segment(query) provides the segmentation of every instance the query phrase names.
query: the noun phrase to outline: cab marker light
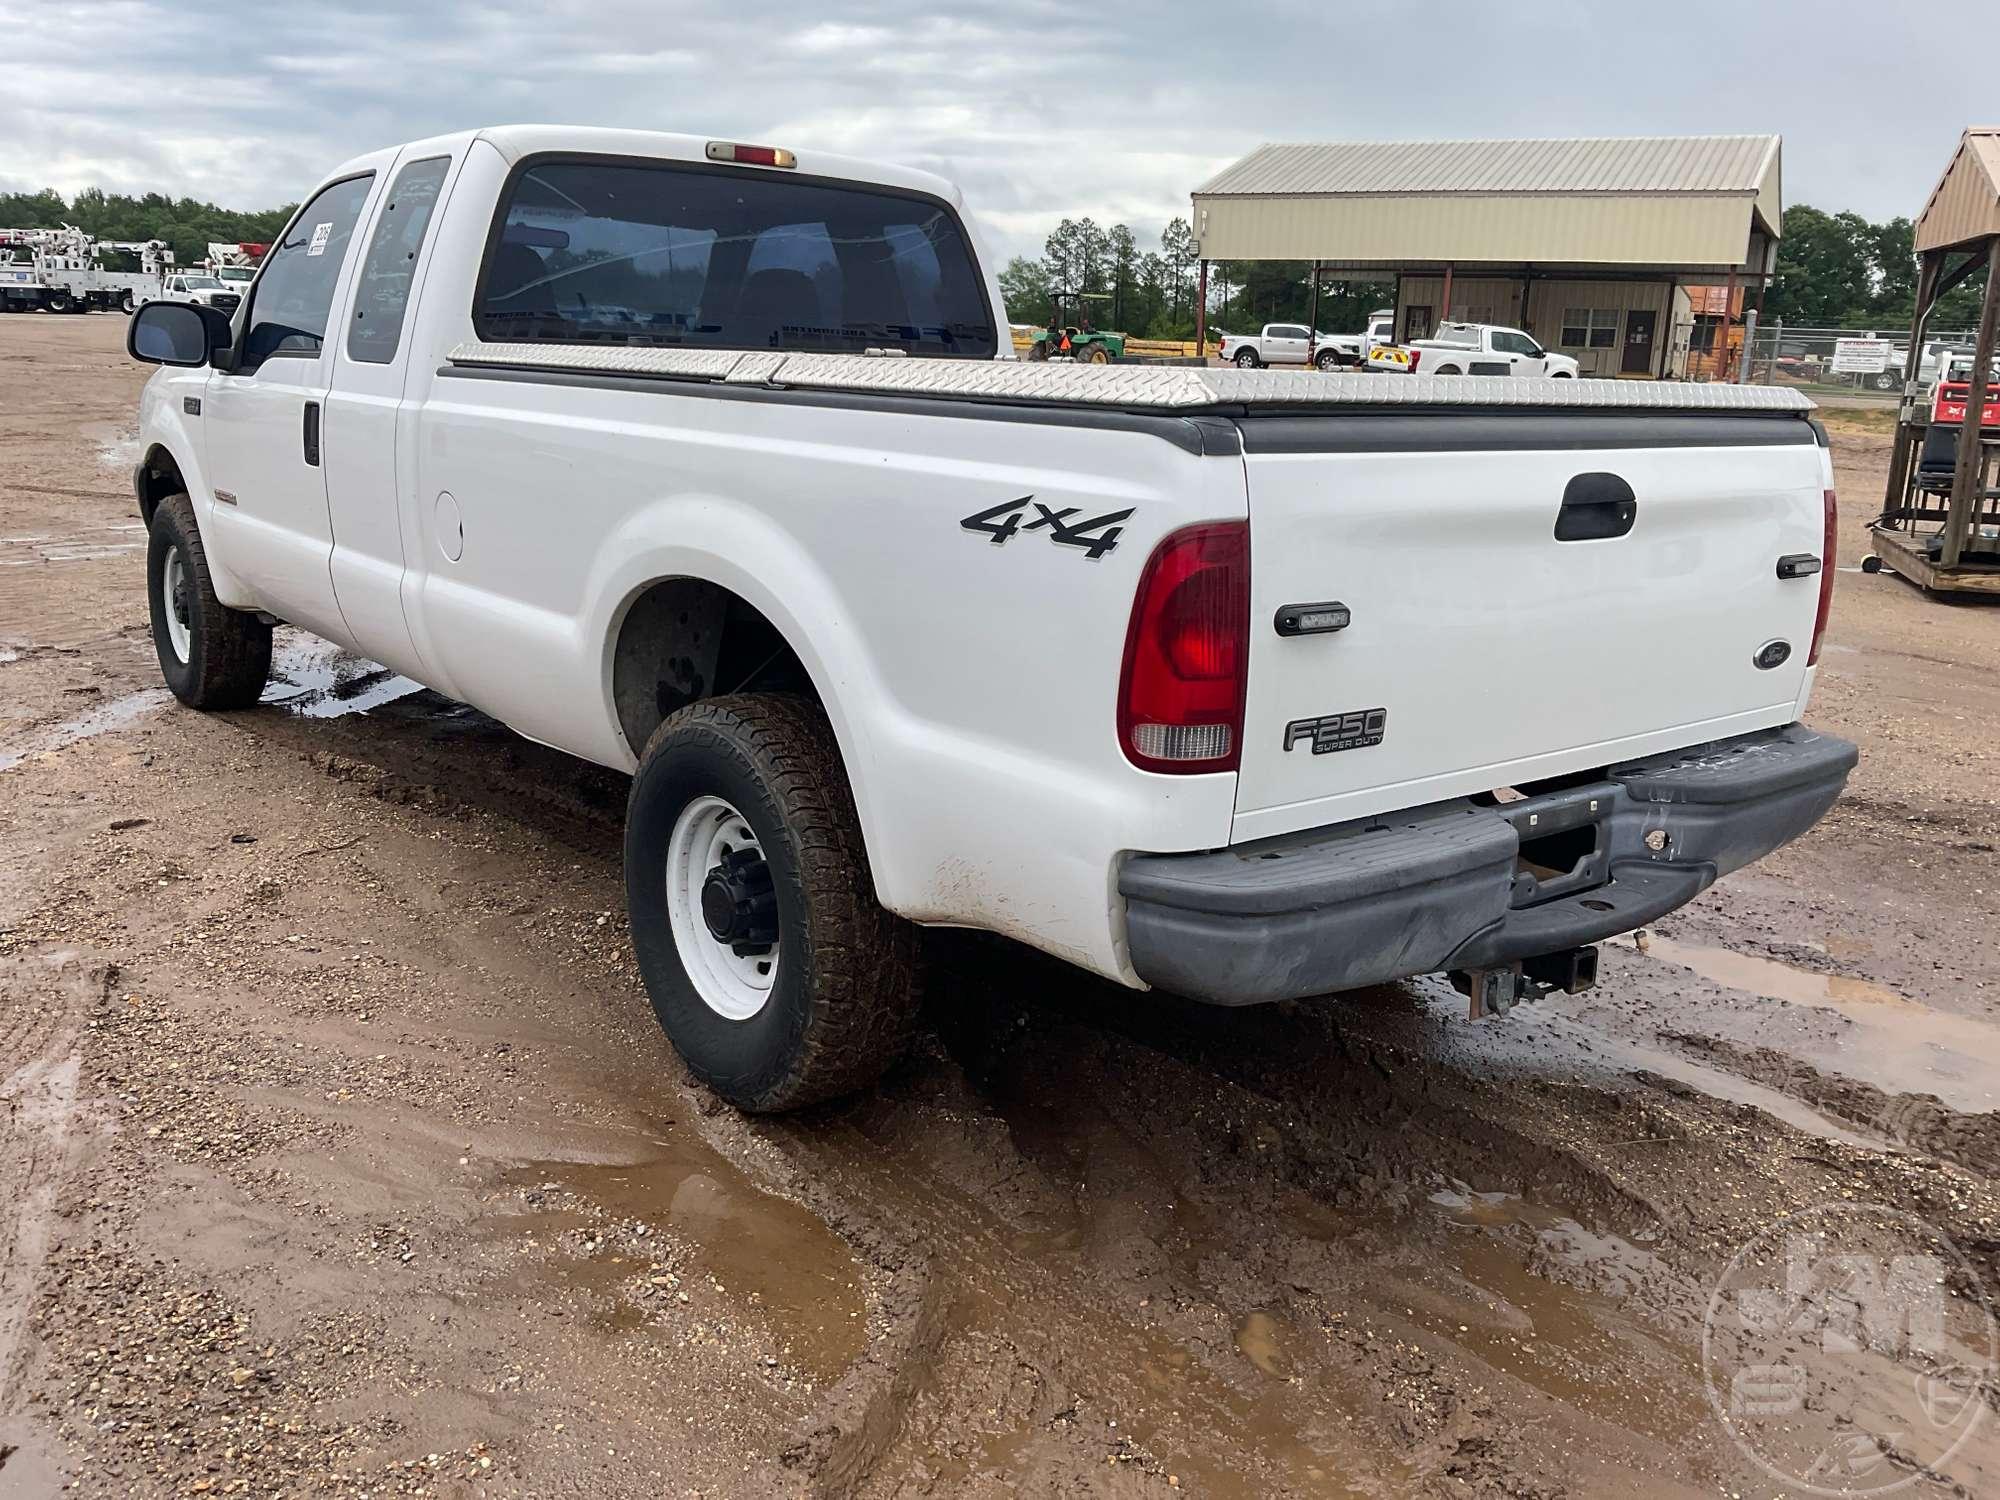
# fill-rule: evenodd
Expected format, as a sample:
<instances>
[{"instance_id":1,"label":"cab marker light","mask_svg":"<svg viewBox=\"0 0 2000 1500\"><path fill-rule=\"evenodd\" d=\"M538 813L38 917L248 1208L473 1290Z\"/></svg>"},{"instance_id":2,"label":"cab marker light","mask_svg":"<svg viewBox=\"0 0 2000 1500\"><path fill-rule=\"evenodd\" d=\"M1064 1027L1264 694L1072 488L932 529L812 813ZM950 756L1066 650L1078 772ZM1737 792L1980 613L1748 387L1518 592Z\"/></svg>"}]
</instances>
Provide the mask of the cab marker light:
<instances>
[{"instance_id":1,"label":"cab marker light","mask_svg":"<svg viewBox=\"0 0 2000 1500\"><path fill-rule=\"evenodd\" d=\"M793 169L797 164L795 154L788 149L717 141L709 141L705 148L706 157L712 161Z\"/></svg>"}]
</instances>

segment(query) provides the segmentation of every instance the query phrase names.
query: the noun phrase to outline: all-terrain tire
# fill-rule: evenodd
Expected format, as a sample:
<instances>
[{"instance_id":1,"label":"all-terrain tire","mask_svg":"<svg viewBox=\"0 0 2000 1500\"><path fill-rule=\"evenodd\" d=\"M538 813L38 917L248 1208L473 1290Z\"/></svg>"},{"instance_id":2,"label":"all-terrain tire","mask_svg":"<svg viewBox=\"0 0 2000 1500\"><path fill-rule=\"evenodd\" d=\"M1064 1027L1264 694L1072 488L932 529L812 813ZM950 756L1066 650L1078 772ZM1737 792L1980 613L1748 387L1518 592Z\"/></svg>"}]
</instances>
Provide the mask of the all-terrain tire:
<instances>
[{"instance_id":1,"label":"all-terrain tire","mask_svg":"<svg viewBox=\"0 0 2000 1500\"><path fill-rule=\"evenodd\" d=\"M224 606L215 594L192 504L183 492L164 497L154 510L149 527L148 589L151 629L165 683L184 704L203 710L241 708L256 704L269 678L273 630L254 615ZM165 582L170 555L179 552L180 600L169 598ZM180 619L186 630L186 654L177 647L169 617Z\"/></svg>"},{"instance_id":2,"label":"all-terrain tire","mask_svg":"<svg viewBox=\"0 0 2000 1500\"><path fill-rule=\"evenodd\" d=\"M847 775L825 712L808 699L778 694L741 694L706 699L668 716L646 744L629 796L624 859L630 925L641 974L663 1029L693 1073L723 1097L749 1112L779 1112L848 1093L870 1085L905 1049L919 1001L919 930L879 906ZM745 1019L731 1019L708 1001L680 954L670 913L668 855L678 821L696 800L720 798L748 824L767 864L777 912L776 971L762 1007Z\"/></svg>"},{"instance_id":3,"label":"all-terrain tire","mask_svg":"<svg viewBox=\"0 0 2000 1500\"><path fill-rule=\"evenodd\" d=\"M1112 363L1112 356L1108 346L1101 343L1092 343L1085 346L1078 356L1081 362L1098 365Z\"/></svg>"}]
</instances>

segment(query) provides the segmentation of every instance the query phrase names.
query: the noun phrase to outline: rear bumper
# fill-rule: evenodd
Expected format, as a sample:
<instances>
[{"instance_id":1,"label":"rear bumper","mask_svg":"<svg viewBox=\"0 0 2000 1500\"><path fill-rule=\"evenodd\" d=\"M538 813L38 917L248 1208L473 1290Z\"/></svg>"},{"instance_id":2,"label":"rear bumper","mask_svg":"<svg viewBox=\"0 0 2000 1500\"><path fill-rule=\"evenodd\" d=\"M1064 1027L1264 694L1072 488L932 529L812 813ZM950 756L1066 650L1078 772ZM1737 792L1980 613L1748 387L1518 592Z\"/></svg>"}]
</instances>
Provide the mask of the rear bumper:
<instances>
[{"instance_id":1,"label":"rear bumper","mask_svg":"<svg viewBox=\"0 0 2000 1500\"><path fill-rule=\"evenodd\" d=\"M1132 967L1149 985L1221 1004L1251 1004L1332 992L1440 970L1492 967L1593 942L1635 929L1687 903L1713 881L1786 843L1813 825L1835 801L1859 755L1852 744L1793 724L1610 768L1601 780L1497 806L1459 800L1201 854L1132 856L1120 873ZM1552 837L1580 856L1564 875L1537 874L1519 867L1523 842Z\"/></svg>"}]
</instances>

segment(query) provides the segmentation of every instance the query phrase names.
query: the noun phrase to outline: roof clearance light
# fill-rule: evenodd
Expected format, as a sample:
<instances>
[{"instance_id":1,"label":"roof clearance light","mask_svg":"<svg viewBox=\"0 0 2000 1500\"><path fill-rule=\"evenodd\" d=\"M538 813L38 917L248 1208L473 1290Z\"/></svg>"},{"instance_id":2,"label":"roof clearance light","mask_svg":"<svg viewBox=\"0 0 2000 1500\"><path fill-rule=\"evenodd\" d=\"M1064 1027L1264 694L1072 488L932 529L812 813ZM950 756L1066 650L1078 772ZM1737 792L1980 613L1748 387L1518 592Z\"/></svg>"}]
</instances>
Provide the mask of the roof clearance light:
<instances>
[{"instance_id":1,"label":"roof clearance light","mask_svg":"<svg viewBox=\"0 0 2000 1500\"><path fill-rule=\"evenodd\" d=\"M705 149L707 158L712 161L783 168L792 168L798 165L794 153L782 148L714 141L709 141Z\"/></svg>"}]
</instances>

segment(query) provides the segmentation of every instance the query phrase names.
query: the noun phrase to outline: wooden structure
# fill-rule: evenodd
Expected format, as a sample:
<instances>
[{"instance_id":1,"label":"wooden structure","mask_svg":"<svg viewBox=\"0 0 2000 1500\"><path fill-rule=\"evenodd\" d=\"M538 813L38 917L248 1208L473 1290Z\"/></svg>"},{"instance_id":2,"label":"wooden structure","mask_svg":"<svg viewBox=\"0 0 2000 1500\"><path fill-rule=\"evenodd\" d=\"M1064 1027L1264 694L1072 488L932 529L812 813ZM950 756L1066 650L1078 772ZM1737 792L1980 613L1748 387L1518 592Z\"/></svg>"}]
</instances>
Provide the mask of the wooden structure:
<instances>
[{"instance_id":1,"label":"wooden structure","mask_svg":"<svg viewBox=\"0 0 2000 1500\"><path fill-rule=\"evenodd\" d=\"M1904 390L1882 513L1871 529L1881 564L1929 590L2000 594L2000 424L1982 426L1982 412L1991 404L1996 345L2000 345L2000 126L1968 129L1915 225L1914 246L1920 258L1918 290L1904 373ZM1916 385L1928 319L1940 298L1983 268L1987 276L1965 404L1947 472L1943 456L1953 447L1936 415L1932 395Z\"/></svg>"}]
</instances>

